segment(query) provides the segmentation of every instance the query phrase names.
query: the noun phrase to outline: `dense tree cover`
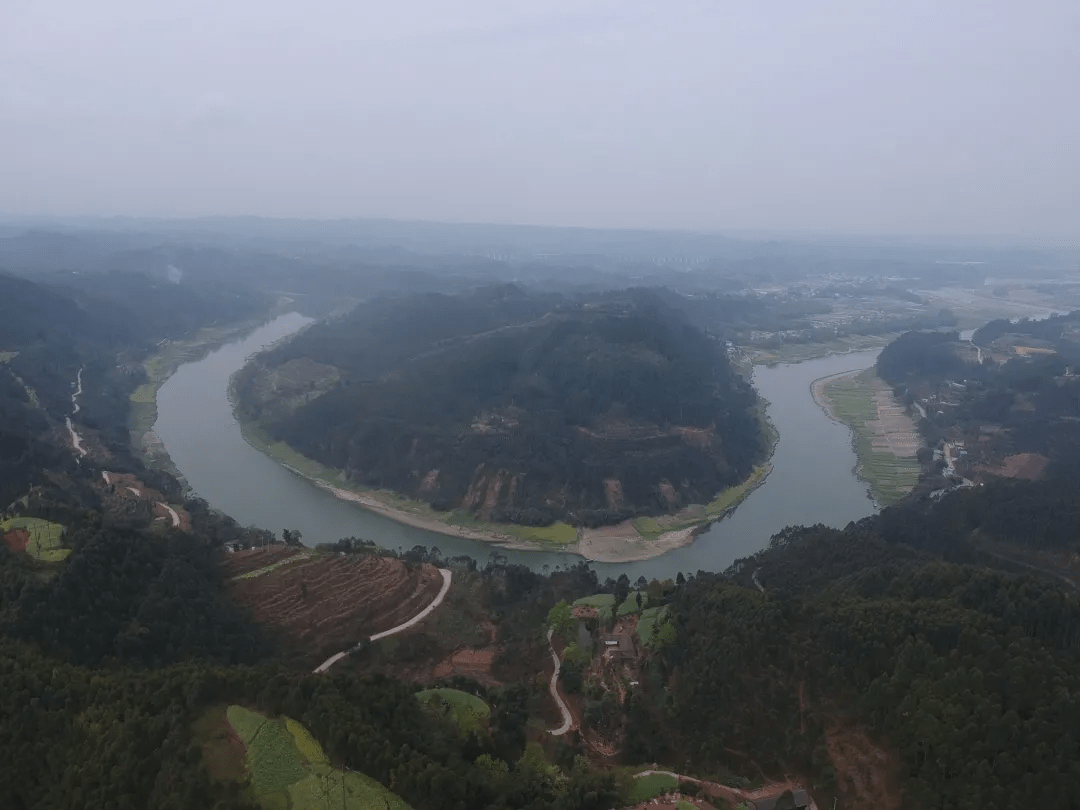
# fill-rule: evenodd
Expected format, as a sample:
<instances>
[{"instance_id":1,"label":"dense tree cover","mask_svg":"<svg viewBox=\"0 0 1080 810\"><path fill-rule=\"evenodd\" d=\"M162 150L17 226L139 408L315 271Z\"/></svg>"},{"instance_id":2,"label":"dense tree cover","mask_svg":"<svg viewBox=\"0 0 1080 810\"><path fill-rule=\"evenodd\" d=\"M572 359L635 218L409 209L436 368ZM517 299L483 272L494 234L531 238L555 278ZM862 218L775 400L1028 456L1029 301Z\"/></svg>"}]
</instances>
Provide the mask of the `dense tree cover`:
<instances>
[{"instance_id":1,"label":"dense tree cover","mask_svg":"<svg viewBox=\"0 0 1080 810\"><path fill-rule=\"evenodd\" d=\"M0 351L16 353L8 361L11 369L33 388L46 411L55 418L69 412L72 388L78 370L85 366L85 418L107 422L110 414L126 405L126 396L139 380L126 380L117 371L118 361L138 359L151 352L161 339L179 339L198 327L219 320L233 320L257 315L269 309L265 296L242 288L230 288L227 294L213 285L172 284L139 273L49 276L49 284L0 273Z\"/></svg>"},{"instance_id":2,"label":"dense tree cover","mask_svg":"<svg viewBox=\"0 0 1080 810\"><path fill-rule=\"evenodd\" d=\"M667 743L701 765L756 762L778 774L797 770L816 774L827 785L845 776L834 774L824 748L828 730L858 725L900 756L905 806L946 808L1072 806L1080 800L1080 725L1080 599L1069 589L1030 577L943 562L904 543L880 539L874 518L840 531L819 527L789 530L775 538L771 548L739 563L723 575L700 573L678 590L673 607L678 637L663 650L662 663L670 677L671 701L666 724L674 723L691 742L668 735ZM631 702L630 713L634 734L656 734L655 715ZM949 520L945 512L962 512L967 504L948 505L940 507L947 531L961 537L967 529ZM903 509L881 522L893 534Z\"/></svg>"},{"instance_id":3,"label":"dense tree cover","mask_svg":"<svg viewBox=\"0 0 1080 810\"><path fill-rule=\"evenodd\" d=\"M939 379L958 374L962 376L971 367L952 351L959 338L958 332L936 331L911 331L905 333L882 349L876 361L875 367L879 376L894 386L898 386L914 378Z\"/></svg>"},{"instance_id":4,"label":"dense tree cover","mask_svg":"<svg viewBox=\"0 0 1080 810\"><path fill-rule=\"evenodd\" d=\"M0 784L0 803L7 808L61 807L70 808L248 808L239 785L209 781L198 740L192 737L191 723L210 705L240 701L269 714L286 714L300 720L320 740L333 762L362 772L386 784L419 810L491 808L551 808L555 810L604 810L615 802L614 778L580 763L564 775L546 768L506 747L503 735L475 741L471 759L465 756L454 726L424 711L411 686L389 678L286 676L278 668L217 667L186 663L155 670L89 670L44 657L35 648L0 639L0 770L8 776ZM520 693L510 688L487 695L496 704L496 726L508 724L520 731L524 719L512 709L521 705ZM497 776L486 763L502 763L503 779Z\"/></svg>"},{"instance_id":5,"label":"dense tree cover","mask_svg":"<svg viewBox=\"0 0 1080 810\"><path fill-rule=\"evenodd\" d=\"M344 471L360 485L393 489L442 509L462 508L489 519L540 525L562 517L592 524L673 510L685 504L707 502L725 487L743 479L764 451L751 388L733 373L721 348L644 290L578 302L529 297L514 288L497 288L466 297L426 296L369 304L342 320L319 325L260 359L239 375L236 388L244 412L303 453ZM293 409L282 409L273 379L299 359L335 367L342 375L327 392Z\"/></svg>"},{"instance_id":6,"label":"dense tree cover","mask_svg":"<svg viewBox=\"0 0 1080 810\"><path fill-rule=\"evenodd\" d=\"M205 658L225 663L254 662L273 648L263 632L224 592L222 550L193 535L174 531L164 536L154 532L134 530L110 530L86 522L71 529L68 541L76 549L55 576L43 579L28 575L17 598L4 606L4 626L13 636L39 642L46 651L72 662L89 665L126 662L158 667L175 661Z\"/></svg>"},{"instance_id":7,"label":"dense tree cover","mask_svg":"<svg viewBox=\"0 0 1080 810\"><path fill-rule=\"evenodd\" d=\"M1070 476L1055 475L1043 481L992 480L979 487L956 491L937 503L923 501L885 510L867 522L881 536L887 540L930 551L954 562L986 562L977 550L980 539L992 539L1015 547L1073 553L1080 547L1077 527L1080 523L1080 480Z\"/></svg>"},{"instance_id":8,"label":"dense tree cover","mask_svg":"<svg viewBox=\"0 0 1080 810\"><path fill-rule=\"evenodd\" d=\"M65 467L74 462L47 437L48 430L62 431L63 419L72 413L71 397L81 368L83 385L78 422L95 430L97 439L115 455L114 471L136 472L128 445L129 395L145 377L135 361L154 351L162 338L181 338L200 326L219 320L252 317L267 310L268 298L252 291L212 284L174 284L137 273L84 275L73 273L52 275L46 283L0 273L0 473L0 509L42 480L42 471Z\"/></svg>"},{"instance_id":9,"label":"dense tree cover","mask_svg":"<svg viewBox=\"0 0 1080 810\"><path fill-rule=\"evenodd\" d=\"M44 438L49 426L44 414L34 406L29 393L23 384L7 364L0 364L0 506L6 505L25 493L31 485L41 480L43 470L60 464L63 453Z\"/></svg>"}]
</instances>

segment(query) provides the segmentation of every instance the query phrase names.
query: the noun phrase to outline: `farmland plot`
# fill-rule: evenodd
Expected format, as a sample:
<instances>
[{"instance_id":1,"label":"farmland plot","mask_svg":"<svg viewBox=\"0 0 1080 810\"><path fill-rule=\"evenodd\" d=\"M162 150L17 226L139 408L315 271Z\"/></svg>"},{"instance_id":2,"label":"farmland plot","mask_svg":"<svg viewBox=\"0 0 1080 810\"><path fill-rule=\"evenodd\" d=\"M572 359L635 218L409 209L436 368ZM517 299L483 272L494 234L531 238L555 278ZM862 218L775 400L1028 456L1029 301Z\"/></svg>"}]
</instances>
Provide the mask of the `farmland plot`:
<instances>
[{"instance_id":1,"label":"farmland plot","mask_svg":"<svg viewBox=\"0 0 1080 810\"><path fill-rule=\"evenodd\" d=\"M302 724L291 718L269 718L239 706L229 706L226 714L230 725L244 743L247 754L248 781L255 799L266 810L320 810L328 805L349 810L412 810L406 803L375 780L358 772L334 769L319 744Z\"/></svg>"}]
</instances>

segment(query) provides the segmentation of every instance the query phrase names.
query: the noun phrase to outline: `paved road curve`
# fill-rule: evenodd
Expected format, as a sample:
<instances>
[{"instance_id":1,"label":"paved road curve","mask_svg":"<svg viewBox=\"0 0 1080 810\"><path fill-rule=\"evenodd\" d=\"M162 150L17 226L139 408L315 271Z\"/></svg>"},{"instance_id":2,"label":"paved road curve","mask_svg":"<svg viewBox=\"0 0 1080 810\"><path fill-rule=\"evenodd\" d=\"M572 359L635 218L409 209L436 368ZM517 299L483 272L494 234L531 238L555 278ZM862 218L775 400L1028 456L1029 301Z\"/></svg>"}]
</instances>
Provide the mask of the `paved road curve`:
<instances>
[{"instance_id":1,"label":"paved road curve","mask_svg":"<svg viewBox=\"0 0 1080 810\"><path fill-rule=\"evenodd\" d=\"M407 621L395 627L369 637L367 641L375 641L399 633L416 625L433 612L442 602L451 585L452 579L452 572L447 569L438 569L443 579L443 583L439 592L433 601L424 609ZM357 649L360 645L335 654L322 663L314 670L315 674L326 672L330 667L349 654L352 650Z\"/></svg>"}]
</instances>

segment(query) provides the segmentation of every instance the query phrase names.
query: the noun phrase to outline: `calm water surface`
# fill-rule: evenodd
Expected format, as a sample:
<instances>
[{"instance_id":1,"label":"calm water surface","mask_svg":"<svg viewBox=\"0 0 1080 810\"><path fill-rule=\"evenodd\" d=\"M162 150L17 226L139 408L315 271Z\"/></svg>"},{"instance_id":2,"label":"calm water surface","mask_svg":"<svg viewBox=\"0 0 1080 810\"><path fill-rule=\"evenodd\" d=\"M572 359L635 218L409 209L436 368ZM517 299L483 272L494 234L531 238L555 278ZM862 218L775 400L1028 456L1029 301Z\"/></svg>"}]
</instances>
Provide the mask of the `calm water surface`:
<instances>
[{"instance_id":1,"label":"calm water surface","mask_svg":"<svg viewBox=\"0 0 1080 810\"><path fill-rule=\"evenodd\" d=\"M183 365L159 390L156 433L196 494L241 522L280 532L284 528L299 529L308 545L349 536L364 537L390 549L436 546L447 556L465 554L484 562L496 547L402 525L337 499L277 464L244 441L227 396L228 379L254 352L304 326L310 320L292 312L196 362ZM870 367L878 352L870 351L828 357L797 364L755 369L754 384L769 404L769 415L780 434L770 477L729 518L714 525L691 545L649 561L621 564L593 563L601 578L626 572L632 580L640 576L664 578L700 570L722 570L735 560L765 547L771 536L788 525L822 523L840 528L875 511L866 488L852 473L856 462L848 429L830 420L813 401L809 387L814 380L833 373ZM499 551L509 558L537 569L575 563L579 556L546 552Z\"/></svg>"}]
</instances>

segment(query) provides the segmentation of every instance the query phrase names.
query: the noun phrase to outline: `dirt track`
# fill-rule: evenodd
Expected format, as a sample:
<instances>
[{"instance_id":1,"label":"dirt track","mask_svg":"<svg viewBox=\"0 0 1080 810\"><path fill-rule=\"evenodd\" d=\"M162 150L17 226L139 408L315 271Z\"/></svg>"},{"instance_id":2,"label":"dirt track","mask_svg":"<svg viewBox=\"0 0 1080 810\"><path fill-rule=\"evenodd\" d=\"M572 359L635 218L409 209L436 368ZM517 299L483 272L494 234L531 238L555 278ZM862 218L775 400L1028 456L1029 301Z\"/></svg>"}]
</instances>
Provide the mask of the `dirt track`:
<instances>
[{"instance_id":1,"label":"dirt track","mask_svg":"<svg viewBox=\"0 0 1080 810\"><path fill-rule=\"evenodd\" d=\"M238 600L252 609L256 619L280 633L307 656L320 660L339 650L350 648L360 640L398 626L420 613L431 604L441 590L443 580L438 570L428 565L410 567L398 560L370 555L315 554L309 558L282 566L264 575L231 580L230 589ZM257 570L292 556L291 551L278 548L267 552L256 550L231 554L228 562L230 570L237 572Z\"/></svg>"},{"instance_id":2,"label":"dirt track","mask_svg":"<svg viewBox=\"0 0 1080 810\"><path fill-rule=\"evenodd\" d=\"M554 664L554 669L549 686L549 691L556 702L563 717L563 721L560 727L549 731L553 736L561 736L571 729L573 722L573 717L567 705L558 690L558 679L561 669L561 662L551 643L553 631L549 629L547 637L549 647Z\"/></svg>"}]
</instances>

